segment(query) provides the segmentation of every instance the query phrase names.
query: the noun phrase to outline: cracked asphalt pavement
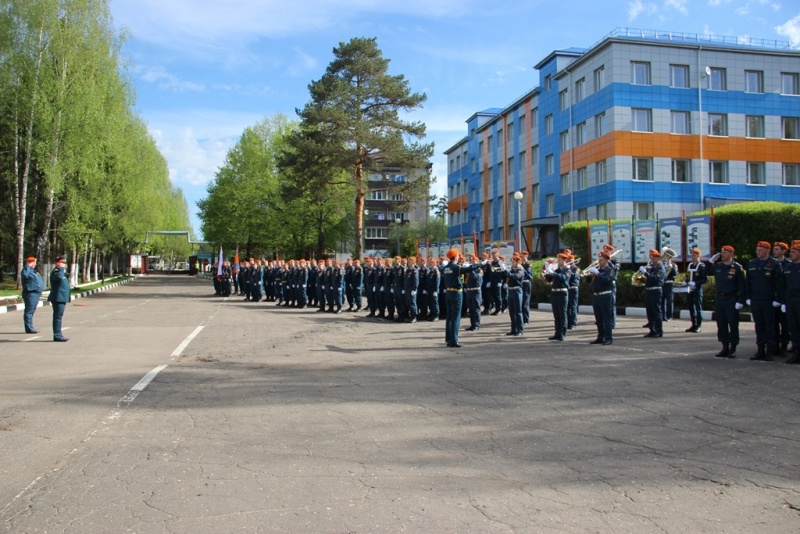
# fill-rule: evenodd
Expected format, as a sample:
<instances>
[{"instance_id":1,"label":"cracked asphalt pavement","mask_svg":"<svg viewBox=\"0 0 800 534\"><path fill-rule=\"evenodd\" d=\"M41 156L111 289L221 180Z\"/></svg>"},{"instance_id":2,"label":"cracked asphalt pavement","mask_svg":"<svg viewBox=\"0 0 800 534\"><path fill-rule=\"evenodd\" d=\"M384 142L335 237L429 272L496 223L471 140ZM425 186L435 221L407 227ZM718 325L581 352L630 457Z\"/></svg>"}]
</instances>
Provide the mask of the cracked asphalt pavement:
<instances>
[{"instance_id":1,"label":"cracked asphalt pavement","mask_svg":"<svg viewBox=\"0 0 800 534\"><path fill-rule=\"evenodd\" d=\"M591 316L583 315L565 342L546 341L553 334L551 313L535 310L524 337L507 337L508 315L484 317L481 331L460 333L461 349L445 348L443 322L400 325L351 313L336 315L214 297L210 282L187 277L154 276L69 304L64 319L68 343L49 342L50 308L37 310L39 337L23 334L21 312L0 315L0 531L33 533L404 532L569 533L799 532L800 522L800 366L748 361L755 349L752 323L743 323L738 359L719 360L714 324L706 321L703 334L685 334L688 321L667 321L663 339L643 339L642 317L619 317L613 346L588 345L596 333ZM134 387L149 371L167 365L140 392Z\"/></svg>"}]
</instances>

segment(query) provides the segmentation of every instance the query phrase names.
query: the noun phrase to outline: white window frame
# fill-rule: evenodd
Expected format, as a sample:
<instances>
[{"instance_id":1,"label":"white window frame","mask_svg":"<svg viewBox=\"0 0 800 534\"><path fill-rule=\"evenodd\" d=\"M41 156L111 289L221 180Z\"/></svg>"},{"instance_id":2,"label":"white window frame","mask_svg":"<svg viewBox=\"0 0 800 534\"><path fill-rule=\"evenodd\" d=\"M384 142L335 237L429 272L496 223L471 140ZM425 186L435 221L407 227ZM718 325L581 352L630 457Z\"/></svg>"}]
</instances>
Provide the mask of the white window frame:
<instances>
[{"instance_id":1,"label":"white window frame","mask_svg":"<svg viewBox=\"0 0 800 534\"><path fill-rule=\"evenodd\" d=\"M554 155L550 154L546 156L545 161L546 170L545 171L546 175L552 175L554 172Z\"/></svg>"},{"instance_id":2,"label":"white window frame","mask_svg":"<svg viewBox=\"0 0 800 534\"><path fill-rule=\"evenodd\" d=\"M597 92L601 90L605 87L604 70L604 65L600 66L593 71L594 91Z\"/></svg>"},{"instance_id":3,"label":"white window frame","mask_svg":"<svg viewBox=\"0 0 800 534\"><path fill-rule=\"evenodd\" d=\"M596 208L596 218L599 220L603 220L608 219L608 203L598 204Z\"/></svg>"},{"instance_id":4,"label":"white window frame","mask_svg":"<svg viewBox=\"0 0 800 534\"><path fill-rule=\"evenodd\" d=\"M673 183L692 183L691 168L691 160L683 159L673 159L671 163L671 178ZM685 179L680 179L682 177Z\"/></svg>"},{"instance_id":5,"label":"white window frame","mask_svg":"<svg viewBox=\"0 0 800 534\"><path fill-rule=\"evenodd\" d=\"M781 95L800 95L799 78L798 73L781 72Z\"/></svg>"},{"instance_id":6,"label":"white window frame","mask_svg":"<svg viewBox=\"0 0 800 534\"><path fill-rule=\"evenodd\" d=\"M650 220L654 219L655 210L654 209L654 202L634 202L633 205L634 218L637 220Z\"/></svg>"},{"instance_id":7,"label":"white window frame","mask_svg":"<svg viewBox=\"0 0 800 534\"><path fill-rule=\"evenodd\" d=\"M691 134L691 124L690 113L686 111L671 111L671 134L687 135Z\"/></svg>"},{"instance_id":8,"label":"white window frame","mask_svg":"<svg viewBox=\"0 0 800 534\"><path fill-rule=\"evenodd\" d=\"M567 195L571 193L571 184L570 173L565 173L560 176L560 187L561 195Z\"/></svg>"},{"instance_id":9,"label":"white window frame","mask_svg":"<svg viewBox=\"0 0 800 534\"><path fill-rule=\"evenodd\" d=\"M548 114L545 118L545 135L549 135L553 133L553 116L552 114Z\"/></svg>"},{"instance_id":10,"label":"white window frame","mask_svg":"<svg viewBox=\"0 0 800 534\"><path fill-rule=\"evenodd\" d=\"M563 112L569 108L569 100L568 91L569 90L565 89L559 92L559 110Z\"/></svg>"},{"instance_id":11,"label":"white window frame","mask_svg":"<svg viewBox=\"0 0 800 534\"><path fill-rule=\"evenodd\" d=\"M782 135L782 139L789 140L796 140L800 139L800 118L796 117L782 117L781 125Z\"/></svg>"},{"instance_id":12,"label":"white window frame","mask_svg":"<svg viewBox=\"0 0 800 534\"><path fill-rule=\"evenodd\" d=\"M595 116L595 138L598 138L602 136L606 133L606 116L605 112L601 112Z\"/></svg>"},{"instance_id":13,"label":"white window frame","mask_svg":"<svg viewBox=\"0 0 800 534\"><path fill-rule=\"evenodd\" d=\"M636 157L632 157L632 180L638 182L654 182L653 171L653 162L652 158ZM644 169L645 178L641 178L641 171Z\"/></svg>"},{"instance_id":14,"label":"white window frame","mask_svg":"<svg viewBox=\"0 0 800 534\"><path fill-rule=\"evenodd\" d=\"M647 133L652 132L652 110L643 108L631 108L631 127L633 132L643 132Z\"/></svg>"},{"instance_id":15,"label":"white window frame","mask_svg":"<svg viewBox=\"0 0 800 534\"><path fill-rule=\"evenodd\" d=\"M713 91L726 91L727 89L726 69L718 67L710 67L711 72L708 78L708 90Z\"/></svg>"},{"instance_id":16,"label":"white window frame","mask_svg":"<svg viewBox=\"0 0 800 534\"><path fill-rule=\"evenodd\" d=\"M640 85L647 86L651 85L650 68L650 63L647 62L631 61L631 85Z\"/></svg>"},{"instance_id":17,"label":"white window frame","mask_svg":"<svg viewBox=\"0 0 800 534\"><path fill-rule=\"evenodd\" d=\"M670 87L675 88L689 88L689 67L685 65L670 64ZM678 80L683 83L678 83L676 74L680 71L682 80Z\"/></svg>"},{"instance_id":18,"label":"white window frame","mask_svg":"<svg viewBox=\"0 0 800 534\"><path fill-rule=\"evenodd\" d=\"M596 181L598 185L607 183L608 179L607 168L607 160L603 160L595 163L595 167Z\"/></svg>"},{"instance_id":19,"label":"white window frame","mask_svg":"<svg viewBox=\"0 0 800 534\"><path fill-rule=\"evenodd\" d=\"M764 162L746 162L746 181L747 185L753 185L764 186L766 185L765 166Z\"/></svg>"},{"instance_id":20,"label":"white window frame","mask_svg":"<svg viewBox=\"0 0 800 534\"><path fill-rule=\"evenodd\" d=\"M582 122L576 126L575 135L576 138L575 143L576 146L582 146L586 141L586 122Z\"/></svg>"},{"instance_id":21,"label":"white window frame","mask_svg":"<svg viewBox=\"0 0 800 534\"><path fill-rule=\"evenodd\" d=\"M551 216L555 214L555 194L548 194L546 197L546 214Z\"/></svg>"},{"instance_id":22,"label":"white window frame","mask_svg":"<svg viewBox=\"0 0 800 534\"><path fill-rule=\"evenodd\" d=\"M727 114L715 113L708 113L708 135L711 136L728 137L728 120ZM718 118L720 123L722 132L714 133L714 124Z\"/></svg>"},{"instance_id":23,"label":"white window frame","mask_svg":"<svg viewBox=\"0 0 800 534\"><path fill-rule=\"evenodd\" d=\"M764 116L756 115L745 115L745 137L750 138L765 138L765 125Z\"/></svg>"},{"instance_id":24,"label":"white window frame","mask_svg":"<svg viewBox=\"0 0 800 534\"><path fill-rule=\"evenodd\" d=\"M764 94L764 87L763 78L764 74L763 71L745 70L745 93L758 94Z\"/></svg>"},{"instance_id":25,"label":"white window frame","mask_svg":"<svg viewBox=\"0 0 800 534\"><path fill-rule=\"evenodd\" d=\"M795 187L800 186L800 164L793 163L795 164L783 164L782 169L782 185L790 187Z\"/></svg>"},{"instance_id":26,"label":"white window frame","mask_svg":"<svg viewBox=\"0 0 800 534\"><path fill-rule=\"evenodd\" d=\"M566 152L570 150L569 135L569 130L564 130L566 131L562 131L559 138L560 152Z\"/></svg>"},{"instance_id":27,"label":"white window frame","mask_svg":"<svg viewBox=\"0 0 800 534\"><path fill-rule=\"evenodd\" d=\"M709 183L722 185L730 183L730 180L728 166L728 161L723 161L711 160L708 162L709 168ZM718 169L719 173L719 180L715 179L715 169Z\"/></svg>"},{"instance_id":28,"label":"white window frame","mask_svg":"<svg viewBox=\"0 0 800 534\"><path fill-rule=\"evenodd\" d=\"M575 94L574 98L576 103L581 101L584 97L585 93L585 78L580 78L575 84Z\"/></svg>"},{"instance_id":29,"label":"white window frame","mask_svg":"<svg viewBox=\"0 0 800 534\"><path fill-rule=\"evenodd\" d=\"M576 190L579 191L587 189L589 187L588 172L588 167L582 167L577 169L576 178Z\"/></svg>"}]
</instances>

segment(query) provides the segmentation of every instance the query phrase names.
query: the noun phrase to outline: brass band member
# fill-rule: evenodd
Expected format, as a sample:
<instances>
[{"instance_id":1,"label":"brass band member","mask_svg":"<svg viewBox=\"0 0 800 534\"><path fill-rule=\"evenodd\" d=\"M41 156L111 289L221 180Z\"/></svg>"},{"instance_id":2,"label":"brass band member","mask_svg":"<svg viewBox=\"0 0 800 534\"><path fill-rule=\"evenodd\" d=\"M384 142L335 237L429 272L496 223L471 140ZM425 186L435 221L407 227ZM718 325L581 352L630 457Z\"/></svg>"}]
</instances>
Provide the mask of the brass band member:
<instances>
[{"instance_id":1,"label":"brass band member","mask_svg":"<svg viewBox=\"0 0 800 534\"><path fill-rule=\"evenodd\" d=\"M748 263L746 280L747 296L746 303L750 306L753 320L755 324L756 342L758 350L751 360L772 361L771 354L776 343L775 337L775 309L780 307L779 294L782 290L780 286L782 282L782 267L770 254L772 247L768 241L758 241L756 248L756 257Z\"/></svg>"},{"instance_id":2,"label":"brass band member","mask_svg":"<svg viewBox=\"0 0 800 534\"><path fill-rule=\"evenodd\" d=\"M692 326L684 331L692 333L698 333L702 331L702 315L703 293L703 286L707 281L706 264L700 260L701 251L697 248L690 250L691 261L687 267L688 281L688 298L690 317Z\"/></svg>"},{"instance_id":3,"label":"brass band member","mask_svg":"<svg viewBox=\"0 0 800 534\"><path fill-rule=\"evenodd\" d=\"M566 336L568 324L567 315L568 291L570 272L566 266L566 262L569 257L567 253L559 253L557 256L557 266L554 271L545 275L545 280L551 284L550 300L555 324L555 334L547 339L551 340L563 341Z\"/></svg>"},{"instance_id":4,"label":"brass band member","mask_svg":"<svg viewBox=\"0 0 800 534\"><path fill-rule=\"evenodd\" d=\"M589 268L586 272L594 277L591 283L592 295L592 304L598 332L597 337L591 344L611 345L613 341L613 327L612 298L614 285L617 277L617 270L609 265L610 255L607 251L601 251L598 255L598 266Z\"/></svg>"},{"instance_id":5,"label":"brass band member","mask_svg":"<svg viewBox=\"0 0 800 534\"><path fill-rule=\"evenodd\" d=\"M524 270L521 266L521 257L515 253L511 259L511 266L506 272L506 276L504 282L508 289L508 300L509 314L511 322L511 331L505 334L509 336L523 336L522 295L522 285L525 275Z\"/></svg>"},{"instance_id":6,"label":"brass band member","mask_svg":"<svg viewBox=\"0 0 800 534\"><path fill-rule=\"evenodd\" d=\"M639 270L645 277L645 303L649 328L649 332L643 337L663 337L663 329L661 309L661 303L662 289L666 276L666 272L664 266L660 261L661 253L656 249L650 249L650 262L645 266L641 266Z\"/></svg>"}]
</instances>

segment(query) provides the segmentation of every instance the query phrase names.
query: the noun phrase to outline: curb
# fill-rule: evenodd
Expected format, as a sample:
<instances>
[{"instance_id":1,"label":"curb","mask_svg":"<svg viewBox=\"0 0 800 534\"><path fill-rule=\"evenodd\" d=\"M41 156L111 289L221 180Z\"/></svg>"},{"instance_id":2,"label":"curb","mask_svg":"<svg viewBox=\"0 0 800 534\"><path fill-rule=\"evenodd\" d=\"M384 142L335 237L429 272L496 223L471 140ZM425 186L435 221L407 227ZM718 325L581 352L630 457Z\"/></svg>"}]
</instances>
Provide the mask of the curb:
<instances>
[{"instance_id":1,"label":"curb","mask_svg":"<svg viewBox=\"0 0 800 534\"><path fill-rule=\"evenodd\" d=\"M646 309L637 307L617 307L617 315L621 316L642 317L647 317ZM537 309L543 311L552 311L552 306L548 303L531 303L531 309ZM672 319L679 319L690 320L690 315L689 310L677 310ZM715 321L714 311L704 311L700 312L704 321ZM594 314L592 306L584 305L579 305L579 314ZM739 317L740 322L752 322L752 314L740 312Z\"/></svg>"},{"instance_id":2,"label":"curb","mask_svg":"<svg viewBox=\"0 0 800 534\"><path fill-rule=\"evenodd\" d=\"M131 278L106 285L90 290L84 292L71 295L70 302L74 301L78 299L90 296L100 292L105 291L120 285L133 281L136 278ZM23 310L25 306L24 302L15 304L0 306L0 314ZM49 301L45 300L40 300L37 304L37 309L46 306L50 305Z\"/></svg>"}]
</instances>

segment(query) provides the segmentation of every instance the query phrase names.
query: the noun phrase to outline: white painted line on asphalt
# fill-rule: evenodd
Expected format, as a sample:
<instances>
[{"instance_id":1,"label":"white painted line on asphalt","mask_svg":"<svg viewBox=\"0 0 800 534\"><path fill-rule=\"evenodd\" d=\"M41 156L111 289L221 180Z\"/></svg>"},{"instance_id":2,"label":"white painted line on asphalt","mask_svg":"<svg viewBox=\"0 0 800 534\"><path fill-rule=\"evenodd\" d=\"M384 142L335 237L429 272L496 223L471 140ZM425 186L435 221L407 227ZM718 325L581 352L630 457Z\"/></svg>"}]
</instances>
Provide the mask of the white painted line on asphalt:
<instances>
[{"instance_id":1,"label":"white painted line on asphalt","mask_svg":"<svg viewBox=\"0 0 800 534\"><path fill-rule=\"evenodd\" d=\"M35 340L40 338L43 336L36 336L22 340L22 342L26 342Z\"/></svg>"},{"instance_id":2,"label":"white painted line on asphalt","mask_svg":"<svg viewBox=\"0 0 800 534\"><path fill-rule=\"evenodd\" d=\"M173 360L180 356L183 351L197 335L201 332L205 325L205 324L199 326L180 344L170 356L170 360Z\"/></svg>"},{"instance_id":3,"label":"white painted line on asphalt","mask_svg":"<svg viewBox=\"0 0 800 534\"><path fill-rule=\"evenodd\" d=\"M149 384L160 372L169 366L165 364L155 368L149 372L120 399L117 404L118 407L122 405L128 405L133 402L140 392L142 392ZM122 413L116 412L111 418L117 418Z\"/></svg>"}]
</instances>

